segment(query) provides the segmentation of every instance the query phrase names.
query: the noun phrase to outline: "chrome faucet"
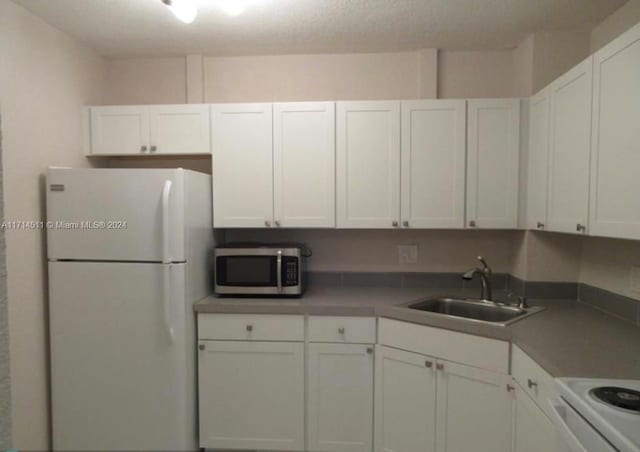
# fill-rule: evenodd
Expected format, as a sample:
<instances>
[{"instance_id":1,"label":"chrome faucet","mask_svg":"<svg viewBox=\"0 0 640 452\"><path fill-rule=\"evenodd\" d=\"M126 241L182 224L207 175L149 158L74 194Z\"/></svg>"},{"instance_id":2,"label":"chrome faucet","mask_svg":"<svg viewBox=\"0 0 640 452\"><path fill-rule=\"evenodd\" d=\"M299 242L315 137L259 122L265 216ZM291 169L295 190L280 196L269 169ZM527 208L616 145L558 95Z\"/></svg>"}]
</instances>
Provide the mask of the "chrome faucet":
<instances>
[{"instance_id":1,"label":"chrome faucet","mask_svg":"<svg viewBox=\"0 0 640 452\"><path fill-rule=\"evenodd\" d=\"M478 256L476 259L482 263L482 268L474 268L464 273L461 277L465 280L471 280L476 274L480 275L482 288L481 294L481 298L484 300L492 301L492 290L491 281L492 271L485 260L482 256Z\"/></svg>"}]
</instances>

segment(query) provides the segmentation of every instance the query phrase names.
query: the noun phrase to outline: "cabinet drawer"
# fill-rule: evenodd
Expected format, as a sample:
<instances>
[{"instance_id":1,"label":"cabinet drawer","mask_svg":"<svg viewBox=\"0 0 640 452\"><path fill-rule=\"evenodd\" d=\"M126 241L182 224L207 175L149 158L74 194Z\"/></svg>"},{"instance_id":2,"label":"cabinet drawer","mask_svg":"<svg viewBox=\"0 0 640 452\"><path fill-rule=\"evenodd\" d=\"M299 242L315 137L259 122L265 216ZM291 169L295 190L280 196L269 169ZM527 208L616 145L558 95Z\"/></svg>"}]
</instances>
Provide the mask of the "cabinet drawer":
<instances>
[{"instance_id":1,"label":"cabinet drawer","mask_svg":"<svg viewBox=\"0 0 640 452\"><path fill-rule=\"evenodd\" d=\"M376 337L376 322L375 318L365 317L335 317L313 316L309 318L309 342L316 342L358 343L375 343Z\"/></svg>"},{"instance_id":2,"label":"cabinet drawer","mask_svg":"<svg viewBox=\"0 0 640 452\"><path fill-rule=\"evenodd\" d=\"M547 400L554 394L554 379L539 365L519 348L514 344L512 354L512 374L515 380L521 385L523 389L548 416L550 409Z\"/></svg>"},{"instance_id":3,"label":"cabinet drawer","mask_svg":"<svg viewBox=\"0 0 640 452\"><path fill-rule=\"evenodd\" d=\"M443 329L383 318L379 322L378 342L383 345L418 353L505 374L508 374L509 354L509 342L477 336Z\"/></svg>"},{"instance_id":4,"label":"cabinet drawer","mask_svg":"<svg viewBox=\"0 0 640 452\"><path fill-rule=\"evenodd\" d=\"M304 317L300 315L259 315L237 314L198 314L198 338L202 340L227 340L270 341L304 341Z\"/></svg>"}]
</instances>

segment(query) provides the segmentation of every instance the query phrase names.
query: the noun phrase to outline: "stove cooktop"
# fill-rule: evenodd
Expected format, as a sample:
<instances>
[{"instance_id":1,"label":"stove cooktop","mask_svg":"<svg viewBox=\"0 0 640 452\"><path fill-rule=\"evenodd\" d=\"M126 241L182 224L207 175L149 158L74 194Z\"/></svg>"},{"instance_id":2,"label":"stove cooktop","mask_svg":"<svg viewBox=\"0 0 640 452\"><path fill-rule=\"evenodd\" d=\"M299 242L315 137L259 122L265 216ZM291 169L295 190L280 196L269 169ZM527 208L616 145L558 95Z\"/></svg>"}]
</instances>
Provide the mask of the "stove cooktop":
<instances>
[{"instance_id":1,"label":"stove cooktop","mask_svg":"<svg viewBox=\"0 0 640 452\"><path fill-rule=\"evenodd\" d=\"M640 452L640 380L617 380L597 379L561 378L556 380L559 394L563 398L590 423L610 442L622 452Z\"/></svg>"}]
</instances>

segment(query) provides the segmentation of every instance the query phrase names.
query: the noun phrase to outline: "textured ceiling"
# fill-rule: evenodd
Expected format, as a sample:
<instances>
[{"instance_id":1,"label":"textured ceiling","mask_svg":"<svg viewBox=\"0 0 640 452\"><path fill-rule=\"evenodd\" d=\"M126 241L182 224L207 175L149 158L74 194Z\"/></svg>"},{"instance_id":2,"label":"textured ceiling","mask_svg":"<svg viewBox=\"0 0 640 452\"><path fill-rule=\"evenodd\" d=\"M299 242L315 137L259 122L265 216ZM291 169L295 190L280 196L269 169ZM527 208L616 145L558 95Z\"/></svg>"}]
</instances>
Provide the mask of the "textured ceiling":
<instances>
[{"instance_id":1,"label":"textured ceiling","mask_svg":"<svg viewBox=\"0 0 640 452\"><path fill-rule=\"evenodd\" d=\"M498 49L517 45L529 33L535 31L589 29L623 4L626 0L255 0L241 16L231 17L222 12L214 0L200 0L200 13L195 22L189 25L178 22L159 0L14 0L55 26L85 42L106 56L168 56L195 53L209 55L243 55L309 53L375 52L408 50L433 47L451 49Z\"/></svg>"}]
</instances>

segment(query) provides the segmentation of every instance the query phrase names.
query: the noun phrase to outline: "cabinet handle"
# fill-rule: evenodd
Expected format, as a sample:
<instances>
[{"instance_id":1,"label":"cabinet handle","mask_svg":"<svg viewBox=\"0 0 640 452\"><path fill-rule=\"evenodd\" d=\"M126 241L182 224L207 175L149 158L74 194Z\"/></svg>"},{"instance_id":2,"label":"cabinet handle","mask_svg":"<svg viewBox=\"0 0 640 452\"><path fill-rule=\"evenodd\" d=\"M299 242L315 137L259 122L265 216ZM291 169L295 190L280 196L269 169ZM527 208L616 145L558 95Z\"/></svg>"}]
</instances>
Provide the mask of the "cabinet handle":
<instances>
[{"instance_id":1,"label":"cabinet handle","mask_svg":"<svg viewBox=\"0 0 640 452\"><path fill-rule=\"evenodd\" d=\"M437 363L436 365L436 369L441 371L444 370L444 364L440 363Z\"/></svg>"},{"instance_id":2,"label":"cabinet handle","mask_svg":"<svg viewBox=\"0 0 640 452\"><path fill-rule=\"evenodd\" d=\"M246 331L248 332L252 332L253 330L253 325L249 324L250 325L246 325Z\"/></svg>"},{"instance_id":3,"label":"cabinet handle","mask_svg":"<svg viewBox=\"0 0 640 452\"><path fill-rule=\"evenodd\" d=\"M202 351L203 350L205 350L206 346L205 348L205 344L199 344L198 347L198 349Z\"/></svg>"},{"instance_id":4,"label":"cabinet handle","mask_svg":"<svg viewBox=\"0 0 640 452\"><path fill-rule=\"evenodd\" d=\"M433 362L431 361L425 361L425 367L430 368L434 367L433 366Z\"/></svg>"},{"instance_id":5,"label":"cabinet handle","mask_svg":"<svg viewBox=\"0 0 640 452\"><path fill-rule=\"evenodd\" d=\"M403 226L405 227L409 227L409 221L405 221L407 220L403 221Z\"/></svg>"},{"instance_id":6,"label":"cabinet handle","mask_svg":"<svg viewBox=\"0 0 640 452\"><path fill-rule=\"evenodd\" d=\"M510 384L507 384L506 387L508 392L510 392L515 391L516 387Z\"/></svg>"},{"instance_id":7,"label":"cabinet handle","mask_svg":"<svg viewBox=\"0 0 640 452\"><path fill-rule=\"evenodd\" d=\"M266 227L270 227L271 226L271 222L267 220L265 220L265 222L264 222Z\"/></svg>"},{"instance_id":8,"label":"cabinet handle","mask_svg":"<svg viewBox=\"0 0 640 452\"><path fill-rule=\"evenodd\" d=\"M368 354L372 354L373 352L373 348L371 347L367 347L366 349L366 353Z\"/></svg>"},{"instance_id":9,"label":"cabinet handle","mask_svg":"<svg viewBox=\"0 0 640 452\"><path fill-rule=\"evenodd\" d=\"M147 150L147 146L146 145L142 145L140 149L142 151L140 152L145 152Z\"/></svg>"},{"instance_id":10,"label":"cabinet handle","mask_svg":"<svg viewBox=\"0 0 640 452\"><path fill-rule=\"evenodd\" d=\"M157 150L157 146L153 145L150 148L150 152L155 152Z\"/></svg>"},{"instance_id":11,"label":"cabinet handle","mask_svg":"<svg viewBox=\"0 0 640 452\"><path fill-rule=\"evenodd\" d=\"M346 334L345 333L345 329L344 327L340 327L339 329L338 327L338 333L342 335Z\"/></svg>"},{"instance_id":12,"label":"cabinet handle","mask_svg":"<svg viewBox=\"0 0 640 452\"><path fill-rule=\"evenodd\" d=\"M537 222L537 228L540 229L544 229L544 223L541 222Z\"/></svg>"},{"instance_id":13,"label":"cabinet handle","mask_svg":"<svg viewBox=\"0 0 640 452\"><path fill-rule=\"evenodd\" d=\"M470 220L469 223L469 227L476 227L476 221L474 220Z\"/></svg>"},{"instance_id":14,"label":"cabinet handle","mask_svg":"<svg viewBox=\"0 0 640 452\"><path fill-rule=\"evenodd\" d=\"M282 226L281 225L279 220L276 220L275 222L275 226L278 227Z\"/></svg>"},{"instance_id":15,"label":"cabinet handle","mask_svg":"<svg viewBox=\"0 0 640 452\"><path fill-rule=\"evenodd\" d=\"M392 224L393 227L398 227L398 221L393 221Z\"/></svg>"},{"instance_id":16,"label":"cabinet handle","mask_svg":"<svg viewBox=\"0 0 640 452\"><path fill-rule=\"evenodd\" d=\"M530 389L536 388L538 387L538 383L536 381L529 379L528 380L527 384Z\"/></svg>"},{"instance_id":17,"label":"cabinet handle","mask_svg":"<svg viewBox=\"0 0 640 452\"><path fill-rule=\"evenodd\" d=\"M581 232L585 232L586 230L586 226L578 223L576 226L576 231Z\"/></svg>"}]
</instances>

